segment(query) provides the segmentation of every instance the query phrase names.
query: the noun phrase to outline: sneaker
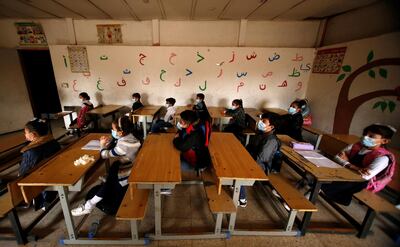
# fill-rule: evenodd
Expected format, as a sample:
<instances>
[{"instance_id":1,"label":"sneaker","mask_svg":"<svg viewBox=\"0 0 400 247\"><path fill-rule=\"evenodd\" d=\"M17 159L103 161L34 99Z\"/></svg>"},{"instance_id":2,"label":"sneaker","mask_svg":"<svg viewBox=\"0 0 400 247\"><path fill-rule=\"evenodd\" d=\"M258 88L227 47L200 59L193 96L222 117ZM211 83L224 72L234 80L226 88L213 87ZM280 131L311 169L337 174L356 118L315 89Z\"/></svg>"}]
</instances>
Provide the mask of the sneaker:
<instances>
[{"instance_id":1,"label":"sneaker","mask_svg":"<svg viewBox=\"0 0 400 247\"><path fill-rule=\"evenodd\" d=\"M307 191L304 195L306 199L310 200L311 191L309 191L311 190Z\"/></svg>"},{"instance_id":2,"label":"sneaker","mask_svg":"<svg viewBox=\"0 0 400 247\"><path fill-rule=\"evenodd\" d=\"M247 206L247 199L239 199L238 204L238 206L243 207L243 208Z\"/></svg>"},{"instance_id":3,"label":"sneaker","mask_svg":"<svg viewBox=\"0 0 400 247\"><path fill-rule=\"evenodd\" d=\"M103 176L99 176L98 179L104 183L106 182L106 177Z\"/></svg>"},{"instance_id":4,"label":"sneaker","mask_svg":"<svg viewBox=\"0 0 400 247\"><path fill-rule=\"evenodd\" d=\"M290 211L290 208L287 203L284 202L283 204L284 208L288 211Z\"/></svg>"},{"instance_id":5,"label":"sneaker","mask_svg":"<svg viewBox=\"0 0 400 247\"><path fill-rule=\"evenodd\" d=\"M85 205L87 204L81 204L76 208L71 210L71 214L74 216L78 216L85 215L91 213L91 210L92 212L93 208L86 208Z\"/></svg>"},{"instance_id":6,"label":"sneaker","mask_svg":"<svg viewBox=\"0 0 400 247\"><path fill-rule=\"evenodd\" d=\"M278 192L274 189L273 188L272 193L273 195L278 198L282 198L281 197Z\"/></svg>"},{"instance_id":7,"label":"sneaker","mask_svg":"<svg viewBox=\"0 0 400 247\"><path fill-rule=\"evenodd\" d=\"M161 189L160 194L163 195L172 195L172 189Z\"/></svg>"}]
</instances>

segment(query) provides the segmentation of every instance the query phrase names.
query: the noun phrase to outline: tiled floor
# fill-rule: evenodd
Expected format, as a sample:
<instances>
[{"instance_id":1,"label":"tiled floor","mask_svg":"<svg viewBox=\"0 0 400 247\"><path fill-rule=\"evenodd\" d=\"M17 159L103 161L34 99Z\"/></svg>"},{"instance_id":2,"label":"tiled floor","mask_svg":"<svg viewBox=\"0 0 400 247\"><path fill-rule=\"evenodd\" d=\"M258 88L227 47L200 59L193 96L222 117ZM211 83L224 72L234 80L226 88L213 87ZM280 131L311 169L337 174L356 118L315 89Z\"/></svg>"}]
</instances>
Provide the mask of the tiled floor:
<instances>
[{"instance_id":1,"label":"tiled floor","mask_svg":"<svg viewBox=\"0 0 400 247\"><path fill-rule=\"evenodd\" d=\"M386 247L395 246L395 242L391 239L391 234L400 232L400 227L379 215L373 227L373 233L365 239L359 239L353 235L317 233L309 233L302 237L241 236L231 236L230 239L198 240L152 241L149 246L229 246L243 246L247 247L258 246L303 246L307 247L311 246L322 247L333 246L348 247L373 247L382 246ZM213 231L214 225L213 217L208 208L204 190L202 185L177 185L172 196L163 196L162 203L162 210L163 220L162 224L163 232L173 233L178 232L190 232ZM239 208L237 216L237 228L253 229L268 228L272 226L280 226L282 222L271 205L271 198L260 191L257 187L247 188L248 200L248 206L244 208ZM35 242L29 242L26 246L59 246L59 239L66 235L66 229L60 205L59 203L31 232L41 238ZM97 236L118 237L128 237L130 230L129 223L125 221L116 221L112 216L106 216L97 208L88 218L81 228L81 235L86 236L91 223L97 219L101 220ZM317 205L319 211L313 215L313 223L324 225L348 223L333 210L323 202L319 201ZM142 234L154 231L154 203L151 194L145 219L141 223L139 230ZM105 172L100 168L97 174L93 174L92 184L87 186L82 193L70 192L70 199L73 207L81 203L88 189L98 182L97 177ZM22 223L25 227L37 214L31 209L18 209ZM347 209L361 220L366 209L354 201ZM0 233L9 232L9 223L7 219L0 219ZM281 172L294 181L297 179L286 166ZM0 241L0 246L16 246L16 241ZM53 131L57 134L63 131L56 127ZM223 224L226 228L227 222L224 218ZM76 223L82 218L75 218ZM398 214L396 219L400 218Z\"/></svg>"}]
</instances>

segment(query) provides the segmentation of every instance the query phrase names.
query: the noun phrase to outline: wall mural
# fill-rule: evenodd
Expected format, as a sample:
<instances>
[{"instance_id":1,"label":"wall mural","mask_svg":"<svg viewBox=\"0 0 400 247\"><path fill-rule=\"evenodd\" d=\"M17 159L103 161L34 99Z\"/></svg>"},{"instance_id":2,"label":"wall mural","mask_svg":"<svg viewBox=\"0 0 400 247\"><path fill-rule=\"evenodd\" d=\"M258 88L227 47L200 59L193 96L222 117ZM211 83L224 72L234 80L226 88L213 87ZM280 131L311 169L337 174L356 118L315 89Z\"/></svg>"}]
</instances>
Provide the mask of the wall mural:
<instances>
[{"instance_id":1,"label":"wall mural","mask_svg":"<svg viewBox=\"0 0 400 247\"><path fill-rule=\"evenodd\" d=\"M349 100L349 91L352 84L357 77L362 73L367 72L369 77L376 80L377 74L382 78L387 80L388 70L382 66L390 66L395 65L400 66L400 58L383 58L374 60L374 53L371 49L367 56L366 63L354 71L350 65L345 65L341 67L342 73L337 78L337 82L344 81L339 94L334 120L333 133L340 134L348 134L353 117L358 107L367 101L385 96L395 96L397 101L400 101L400 85L392 89L385 89L371 92L360 95ZM380 108L383 113L387 108L390 113L394 111L396 106L395 102L391 100L380 100L374 104L373 109Z\"/></svg>"}]
</instances>

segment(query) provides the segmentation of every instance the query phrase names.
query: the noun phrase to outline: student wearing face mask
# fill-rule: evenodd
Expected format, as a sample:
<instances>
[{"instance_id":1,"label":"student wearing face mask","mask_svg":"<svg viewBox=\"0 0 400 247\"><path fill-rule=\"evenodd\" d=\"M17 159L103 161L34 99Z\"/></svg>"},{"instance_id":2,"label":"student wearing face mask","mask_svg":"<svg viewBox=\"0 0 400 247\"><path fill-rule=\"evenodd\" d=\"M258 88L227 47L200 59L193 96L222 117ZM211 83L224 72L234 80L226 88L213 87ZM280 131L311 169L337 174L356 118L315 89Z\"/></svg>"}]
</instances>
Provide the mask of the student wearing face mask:
<instances>
[{"instance_id":1,"label":"student wearing face mask","mask_svg":"<svg viewBox=\"0 0 400 247\"><path fill-rule=\"evenodd\" d=\"M231 118L228 124L224 129L224 132L227 132L234 133L237 138L242 139L242 132L246 127L245 118L245 112L243 108L243 103L241 99L236 99L232 101L232 105L230 109L227 109L224 113L229 116L231 116Z\"/></svg>"},{"instance_id":2,"label":"student wearing face mask","mask_svg":"<svg viewBox=\"0 0 400 247\"><path fill-rule=\"evenodd\" d=\"M79 216L91 213L96 206L106 213L112 215L116 213L128 187L128 178L131 172L133 162L141 145L138 139L131 134L132 123L127 116L122 116L112 123L112 139L103 135L100 139L100 143L101 149L100 154L102 159L110 159L117 160L111 165L106 179L104 183L96 186L89 191L86 197L86 202L71 210L72 216Z\"/></svg>"},{"instance_id":3,"label":"student wearing face mask","mask_svg":"<svg viewBox=\"0 0 400 247\"><path fill-rule=\"evenodd\" d=\"M92 103L90 102L90 98L88 94L85 92L83 92L79 94L79 98L82 102L81 108L76 119L71 122L70 127L70 128L75 129L82 129L88 125L90 121L86 113L94 108Z\"/></svg>"},{"instance_id":4,"label":"student wearing face mask","mask_svg":"<svg viewBox=\"0 0 400 247\"><path fill-rule=\"evenodd\" d=\"M278 132L284 134L286 134L295 139L298 141L303 141L302 132L303 121L302 110L305 101L300 100L296 100L291 103L289 108L288 109L288 114L282 116L282 125L279 130Z\"/></svg>"},{"instance_id":5,"label":"student wearing face mask","mask_svg":"<svg viewBox=\"0 0 400 247\"><path fill-rule=\"evenodd\" d=\"M201 93L198 93L196 96L195 103L192 108L196 113L200 120L201 119L203 121L210 121L211 118L207 108L206 104L204 100L205 99L205 95Z\"/></svg>"},{"instance_id":6,"label":"student wearing face mask","mask_svg":"<svg viewBox=\"0 0 400 247\"><path fill-rule=\"evenodd\" d=\"M359 173L365 181L363 182L334 182L330 184L326 184L322 185L321 189L326 196L336 202L345 205L349 205L351 201L353 194L365 189L369 190L375 193L381 190L390 182L395 170L396 160L393 154L387 150L386 146L396 131L393 127L379 124L374 124L367 127L363 130L363 136L360 142L348 146L335 157L336 161L344 167L355 171Z\"/></svg>"},{"instance_id":7,"label":"student wearing face mask","mask_svg":"<svg viewBox=\"0 0 400 247\"><path fill-rule=\"evenodd\" d=\"M133 93L132 96L132 100L133 104L132 105L132 109L131 111L133 112L142 107L143 107L143 105L141 101L141 95L138 93Z\"/></svg>"},{"instance_id":8,"label":"student wearing face mask","mask_svg":"<svg viewBox=\"0 0 400 247\"><path fill-rule=\"evenodd\" d=\"M256 135L252 138L250 142L246 147L247 150L260 167L262 168L267 175L271 172L279 172L281 163L276 163L278 155L279 157L280 142L275 134L275 128L278 124L278 117L273 113L263 113L260 119L257 123ZM247 202L245 188L241 186L238 205L242 207L247 207Z\"/></svg>"},{"instance_id":9,"label":"student wearing face mask","mask_svg":"<svg viewBox=\"0 0 400 247\"><path fill-rule=\"evenodd\" d=\"M151 130L152 133L156 133L161 131L167 128L169 128L173 126L173 118L175 114L176 110L175 104L176 100L173 98L167 98L166 101L165 106L161 108L157 115L154 118Z\"/></svg>"}]
</instances>

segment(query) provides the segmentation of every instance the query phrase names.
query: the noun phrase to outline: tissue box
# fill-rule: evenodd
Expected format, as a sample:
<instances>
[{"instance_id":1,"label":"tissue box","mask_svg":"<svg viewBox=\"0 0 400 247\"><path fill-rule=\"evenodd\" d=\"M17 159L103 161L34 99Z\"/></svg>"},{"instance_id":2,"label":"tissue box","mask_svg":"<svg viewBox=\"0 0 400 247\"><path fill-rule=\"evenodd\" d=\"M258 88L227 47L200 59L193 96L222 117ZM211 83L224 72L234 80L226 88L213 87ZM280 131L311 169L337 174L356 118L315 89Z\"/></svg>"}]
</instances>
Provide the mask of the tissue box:
<instances>
[{"instance_id":1,"label":"tissue box","mask_svg":"<svg viewBox=\"0 0 400 247\"><path fill-rule=\"evenodd\" d=\"M312 144L303 142L293 142L292 140L291 145L291 147L295 150L314 150L314 146Z\"/></svg>"}]
</instances>

